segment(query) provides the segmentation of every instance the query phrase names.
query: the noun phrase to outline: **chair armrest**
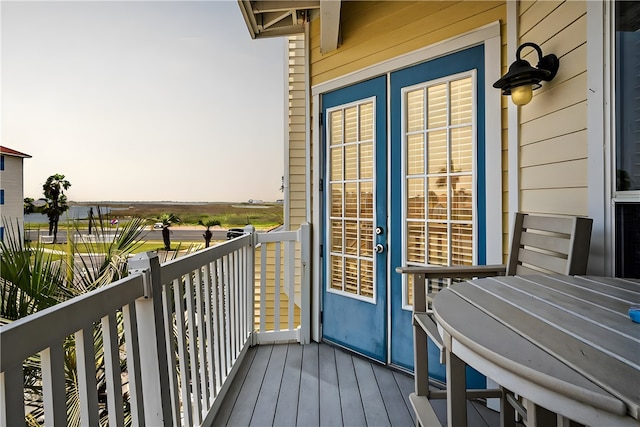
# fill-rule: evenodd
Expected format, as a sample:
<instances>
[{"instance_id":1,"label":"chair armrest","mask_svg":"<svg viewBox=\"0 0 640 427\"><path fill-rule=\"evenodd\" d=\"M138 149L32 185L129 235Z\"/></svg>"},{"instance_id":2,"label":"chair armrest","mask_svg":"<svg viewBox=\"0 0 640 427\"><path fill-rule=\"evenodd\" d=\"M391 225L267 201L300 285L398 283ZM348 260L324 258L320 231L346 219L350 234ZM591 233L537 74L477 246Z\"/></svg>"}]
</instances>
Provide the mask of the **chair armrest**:
<instances>
[{"instance_id":1,"label":"chair armrest","mask_svg":"<svg viewBox=\"0 0 640 427\"><path fill-rule=\"evenodd\" d=\"M460 265L458 266L445 266L423 267L400 267L396 268L396 272L403 274L424 274L426 279L445 278L462 278L485 277L505 275L506 271L506 265L485 265L467 266Z\"/></svg>"}]
</instances>

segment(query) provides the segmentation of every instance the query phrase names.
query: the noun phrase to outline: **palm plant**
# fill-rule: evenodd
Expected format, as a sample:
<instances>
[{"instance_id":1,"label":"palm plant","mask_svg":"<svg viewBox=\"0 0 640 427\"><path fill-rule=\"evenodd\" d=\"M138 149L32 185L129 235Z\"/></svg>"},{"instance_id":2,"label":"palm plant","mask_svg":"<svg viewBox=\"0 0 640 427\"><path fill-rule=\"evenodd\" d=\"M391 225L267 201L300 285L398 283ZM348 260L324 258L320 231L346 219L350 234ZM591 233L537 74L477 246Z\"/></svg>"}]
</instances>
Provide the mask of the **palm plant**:
<instances>
[{"instance_id":1,"label":"palm plant","mask_svg":"<svg viewBox=\"0 0 640 427\"><path fill-rule=\"evenodd\" d=\"M34 247L21 240L22 232L18 225L9 224L5 237L0 243L0 316L5 323L21 318L45 308L50 307L68 298L70 292L66 285L65 270L52 253L45 251L41 244L37 242Z\"/></svg>"},{"instance_id":2,"label":"palm plant","mask_svg":"<svg viewBox=\"0 0 640 427\"><path fill-rule=\"evenodd\" d=\"M180 218L176 215L172 213L164 213L152 220L155 222L159 222L162 223L162 234L166 252L171 250L170 233L169 227L172 225L181 222Z\"/></svg>"},{"instance_id":3,"label":"palm plant","mask_svg":"<svg viewBox=\"0 0 640 427\"><path fill-rule=\"evenodd\" d=\"M5 324L119 279L127 275L127 257L143 243L138 240L146 224L142 218L134 218L122 227L112 240L101 245L94 242L83 241L76 243L69 241L67 259L58 259L38 243L34 247L22 241L19 227L9 229L4 241L0 242L0 320ZM25 383L25 400L31 411L25 416L28 425L37 425L43 416L41 375L39 357L35 354L23 364ZM67 422L71 427L80 425L79 387L76 372L76 362L75 341L70 337L64 342L67 413ZM101 331L97 327L94 331L94 345L96 353L96 367L98 391L104 389L106 382ZM98 226L104 237L108 224L99 214ZM108 415L105 403L101 403L101 424L106 424ZM120 345L124 343L124 334L120 316L118 328ZM78 252L77 244L82 244L84 253L80 258L73 255ZM74 266L75 257L79 259L80 275ZM125 418L128 425L131 419L127 406ZM126 372L126 362L121 361L121 371Z\"/></svg>"},{"instance_id":4,"label":"palm plant","mask_svg":"<svg viewBox=\"0 0 640 427\"><path fill-rule=\"evenodd\" d=\"M206 230L203 236L205 240L205 246L206 248L210 246L210 242L212 238L212 233L210 229L213 226L218 226L222 224L219 220L211 218L212 217L208 217L206 218L198 220L198 224L206 227Z\"/></svg>"}]
</instances>

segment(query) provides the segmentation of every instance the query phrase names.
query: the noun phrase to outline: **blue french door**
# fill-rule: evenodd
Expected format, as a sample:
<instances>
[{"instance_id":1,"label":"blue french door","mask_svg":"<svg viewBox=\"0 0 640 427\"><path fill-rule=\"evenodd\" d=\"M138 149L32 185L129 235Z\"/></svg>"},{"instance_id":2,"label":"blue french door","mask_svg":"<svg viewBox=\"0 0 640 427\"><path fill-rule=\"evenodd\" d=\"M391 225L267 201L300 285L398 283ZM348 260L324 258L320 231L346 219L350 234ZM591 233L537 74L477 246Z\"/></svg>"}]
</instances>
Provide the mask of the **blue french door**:
<instances>
[{"instance_id":1,"label":"blue french door","mask_svg":"<svg viewBox=\"0 0 640 427\"><path fill-rule=\"evenodd\" d=\"M411 314L412 285L410 278L395 273L396 267L407 265L485 264L485 183L484 136L485 132L484 101L484 48L477 46L324 94L322 98L323 148L322 194L323 206L323 339L383 362L413 370L413 344ZM437 348L430 342L430 376L444 380L444 366L440 365ZM485 379L475 372L468 372L468 387L480 387Z\"/></svg>"},{"instance_id":2,"label":"blue french door","mask_svg":"<svg viewBox=\"0 0 640 427\"><path fill-rule=\"evenodd\" d=\"M391 73L390 80L390 219L389 241L390 273L391 350L390 363L413 370L413 343L411 318L412 286L411 276L395 274L396 267L404 265L443 265L485 263L484 191L485 185L484 156L484 48L477 46ZM429 342L429 375L444 381L445 367L439 364L439 353L434 344ZM471 387L485 380L470 372ZM436 287L442 284L432 283Z\"/></svg>"},{"instance_id":3,"label":"blue french door","mask_svg":"<svg viewBox=\"0 0 640 427\"><path fill-rule=\"evenodd\" d=\"M323 339L327 340L384 363L387 362L387 292L386 284L387 270L387 174L386 77L383 76L322 95L324 158L323 190L324 197L323 279Z\"/></svg>"}]
</instances>

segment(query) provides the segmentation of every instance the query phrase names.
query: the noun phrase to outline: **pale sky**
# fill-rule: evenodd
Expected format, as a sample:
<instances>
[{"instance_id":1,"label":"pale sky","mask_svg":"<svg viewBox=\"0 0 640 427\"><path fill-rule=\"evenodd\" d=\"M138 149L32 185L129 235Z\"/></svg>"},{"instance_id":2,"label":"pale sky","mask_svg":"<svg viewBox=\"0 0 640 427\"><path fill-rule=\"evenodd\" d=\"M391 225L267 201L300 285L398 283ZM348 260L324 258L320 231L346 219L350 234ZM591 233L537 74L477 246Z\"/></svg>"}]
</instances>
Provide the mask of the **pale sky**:
<instances>
[{"instance_id":1,"label":"pale sky","mask_svg":"<svg viewBox=\"0 0 640 427\"><path fill-rule=\"evenodd\" d=\"M42 198L42 184L54 173L63 173L73 186L66 192L71 201L244 201L251 198L272 201L283 197L279 190L283 171L285 38L252 40L236 1L104 1L38 2L1 0L1 88L1 144L34 157L24 161L24 196Z\"/></svg>"}]
</instances>

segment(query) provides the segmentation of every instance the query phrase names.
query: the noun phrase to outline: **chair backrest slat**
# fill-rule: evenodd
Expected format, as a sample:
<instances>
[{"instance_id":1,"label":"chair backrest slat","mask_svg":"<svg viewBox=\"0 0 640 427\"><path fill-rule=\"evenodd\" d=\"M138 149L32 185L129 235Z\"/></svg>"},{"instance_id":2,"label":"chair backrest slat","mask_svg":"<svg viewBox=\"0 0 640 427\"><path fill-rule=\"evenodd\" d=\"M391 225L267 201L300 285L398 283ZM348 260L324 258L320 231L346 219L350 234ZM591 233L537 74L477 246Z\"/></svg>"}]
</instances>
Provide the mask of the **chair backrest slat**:
<instances>
[{"instance_id":1,"label":"chair backrest slat","mask_svg":"<svg viewBox=\"0 0 640 427\"><path fill-rule=\"evenodd\" d=\"M537 274L552 273L572 275L586 274L592 223L591 218L576 217L546 216L522 213L517 213L515 218L511 249L507 266L507 275L524 274Z\"/></svg>"}]
</instances>

